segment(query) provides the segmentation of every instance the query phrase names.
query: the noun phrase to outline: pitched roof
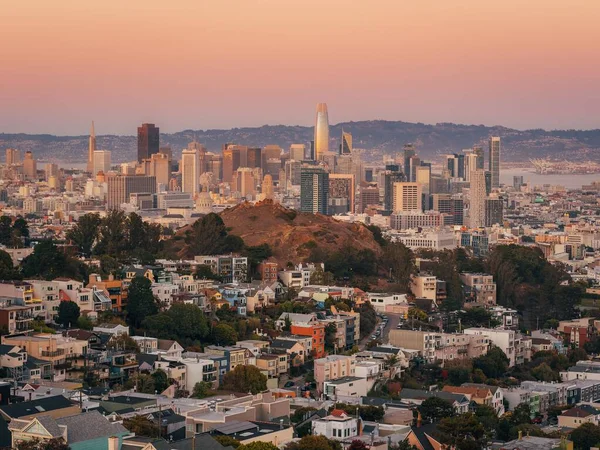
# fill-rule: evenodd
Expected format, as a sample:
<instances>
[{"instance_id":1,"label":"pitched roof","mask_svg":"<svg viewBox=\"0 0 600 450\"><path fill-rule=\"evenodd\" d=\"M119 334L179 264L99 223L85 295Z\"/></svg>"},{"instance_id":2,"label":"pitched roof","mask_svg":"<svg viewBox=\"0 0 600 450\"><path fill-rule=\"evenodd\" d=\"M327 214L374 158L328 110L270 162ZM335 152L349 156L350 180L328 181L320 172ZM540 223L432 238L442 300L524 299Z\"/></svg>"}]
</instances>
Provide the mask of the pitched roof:
<instances>
[{"instance_id":1,"label":"pitched roof","mask_svg":"<svg viewBox=\"0 0 600 450\"><path fill-rule=\"evenodd\" d=\"M283 340L275 339L271 344L272 349L273 348L277 348L290 349L299 343L297 341L289 340Z\"/></svg>"},{"instance_id":2,"label":"pitched roof","mask_svg":"<svg viewBox=\"0 0 600 450\"><path fill-rule=\"evenodd\" d=\"M344 417L348 416L346 412L344 410L338 409L334 409L331 413L330 415L337 417Z\"/></svg>"},{"instance_id":3,"label":"pitched roof","mask_svg":"<svg viewBox=\"0 0 600 450\"><path fill-rule=\"evenodd\" d=\"M596 409L588 405L580 405L563 412L560 416L571 417L587 417L591 415L595 415L599 413Z\"/></svg>"},{"instance_id":4,"label":"pitched roof","mask_svg":"<svg viewBox=\"0 0 600 450\"><path fill-rule=\"evenodd\" d=\"M423 450L435 450L435 448L431 443L430 439L437 441L434 436L437 432L437 424L428 424L417 427L413 426L411 429L415 435L415 436L423 448Z\"/></svg>"},{"instance_id":5,"label":"pitched roof","mask_svg":"<svg viewBox=\"0 0 600 450\"><path fill-rule=\"evenodd\" d=\"M35 418L50 434L54 438L61 437L63 434L63 432L58 425L55 419L50 416L43 415Z\"/></svg>"},{"instance_id":6,"label":"pitched roof","mask_svg":"<svg viewBox=\"0 0 600 450\"><path fill-rule=\"evenodd\" d=\"M443 391L458 394L462 394L469 395L474 398L486 398L491 393L490 389L471 386L451 386L447 385L443 387Z\"/></svg>"},{"instance_id":7,"label":"pitched roof","mask_svg":"<svg viewBox=\"0 0 600 450\"><path fill-rule=\"evenodd\" d=\"M92 410L84 413L57 419L56 424L67 426L67 443L72 444L99 438L128 433L128 430L120 424L110 422L96 410Z\"/></svg>"}]
</instances>

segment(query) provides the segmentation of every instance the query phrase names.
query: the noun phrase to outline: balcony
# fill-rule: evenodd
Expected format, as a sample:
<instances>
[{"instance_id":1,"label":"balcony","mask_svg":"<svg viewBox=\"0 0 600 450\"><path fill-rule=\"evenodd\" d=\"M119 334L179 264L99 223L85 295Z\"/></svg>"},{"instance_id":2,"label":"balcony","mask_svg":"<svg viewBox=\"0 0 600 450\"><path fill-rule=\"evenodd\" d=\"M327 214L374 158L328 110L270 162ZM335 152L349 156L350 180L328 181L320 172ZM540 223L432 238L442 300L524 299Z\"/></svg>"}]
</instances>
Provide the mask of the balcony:
<instances>
[{"instance_id":1,"label":"balcony","mask_svg":"<svg viewBox=\"0 0 600 450\"><path fill-rule=\"evenodd\" d=\"M58 349L54 351L41 351L41 356L44 357L53 358L57 357L64 356L65 352L65 350L63 349Z\"/></svg>"}]
</instances>

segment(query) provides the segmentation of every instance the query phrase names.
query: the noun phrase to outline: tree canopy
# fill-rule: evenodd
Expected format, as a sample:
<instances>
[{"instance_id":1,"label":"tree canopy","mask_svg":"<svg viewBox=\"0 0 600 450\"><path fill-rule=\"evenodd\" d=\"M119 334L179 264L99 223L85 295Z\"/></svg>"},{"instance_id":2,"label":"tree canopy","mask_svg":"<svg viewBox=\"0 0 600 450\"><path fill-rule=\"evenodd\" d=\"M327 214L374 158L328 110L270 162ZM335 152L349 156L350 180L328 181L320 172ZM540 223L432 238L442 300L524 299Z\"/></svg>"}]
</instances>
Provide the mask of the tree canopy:
<instances>
[{"instance_id":1,"label":"tree canopy","mask_svg":"<svg viewBox=\"0 0 600 450\"><path fill-rule=\"evenodd\" d=\"M232 370L226 373L223 378L223 389L237 392L257 394L257 393L265 391L267 388L266 384L267 378L256 366L250 365L238 365Z\"/></svg>"},{"instance_id":2,"label":"tree canopy","mask_svg":"<svg viewBox=\"0 0 600 450\"><path fill-rule=\"evenodd\" d=\"M158 310L157 302L153 295L150 281L144 277L137 276L133 278L129 287L127 304L126 308L127 312L127 319L130 324L138 329L146 317L157 314Z\"/></svg>"}]
</instances>

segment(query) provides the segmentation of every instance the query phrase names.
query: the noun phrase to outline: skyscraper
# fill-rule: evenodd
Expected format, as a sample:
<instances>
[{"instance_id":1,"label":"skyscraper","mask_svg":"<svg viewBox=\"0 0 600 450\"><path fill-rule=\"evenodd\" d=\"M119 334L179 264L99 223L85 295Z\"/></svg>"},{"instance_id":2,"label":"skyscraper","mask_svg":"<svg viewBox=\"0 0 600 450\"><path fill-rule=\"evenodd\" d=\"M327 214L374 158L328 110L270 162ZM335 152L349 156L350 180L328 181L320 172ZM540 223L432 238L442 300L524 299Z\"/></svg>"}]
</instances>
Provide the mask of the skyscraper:
<instances>
[{"instance_id":1,"label":"skyscraper","mask_svg":"<svg viewBox=\"0 0 600 450\"><path fill-rule=\"evenodd\" d=\"M140 127L138 127L138 162L141 163L143 159L147 159L151 157L151 155L159 152L159 128L152 124L145 123Z\"/></svg>"},{"instance_id":2,"label":"skyscraper","mask_svg":"<svg viewBox=\"0 0 600 450\"><path fill-rule=\"evenodd\" d=\"M472 150L475 155L477 155L477 160L476 165L477 165L476 169L483 169L485 168L484 163L484 154L483 147L479 145L474 145Z\"/></svg>"},{"instance_id":3,"label":"skyscraper","mask_svg":"<svg viewBox=\"0 0 600 450\"><path fill-rule=\"evenodd\" d=\"M396 182L393 187L393 213L404 212L422 212L422 187L419 183L413 182Z\"/></svg>"},{"instance_id":4,"label":"skyscraper","mask_svg":"<svg viewBox=\"0 0 600 450\"><path fill-rule=\"evenodd\" d=\"M315 159L318 160L322 159L322 156L329 151L329 131L328 112L326 103L318 103L316 111L316 118L314 134L315 152Z\"/></svg>"},{"instance_id":5,"label":"skyscraper","mask_svg":"<svg viewBox=\"0 0 600 450\"><path fill-rule=\"evenodd\" d=\"M96 140L95 133L94 122L92 121L89 139L88 148L87 172L95 175L93 172L94 168L94 151L96 151Z\"/></svg>"},{"instance_id":6,"label":"skyscraper","mask_svg":"<svg viewBox=\"0 0 600 450\"><path fill-rule=\"evenodd\" d=\"M303 144L292 144L290 147L290 160L301 161L305 160L306 158L305 152L307 147Z\"/></svg>"},{"instance_id":7,"label":"skyscraper","mask_svg":"<svg viewBox=\"0 0 600 450\"><path fill-rule=\"evenodd\" d=\"M474 152L470 150L467 150L464 159L464 180L469 182L471 178L470 176L471 172L478 169L483 169L483 167L478 167L479 163L479 156Z\"/></svg>"},{"instance_id":8,"label":"skyscraper","mask_svg":"<svg viewBox=\"0 0 600 450\"><path fill-rule=\"evenodd\" d=\"M23 174L27 180L33 180L37 179L37 163L33 156L32 151L26 151L23 163Z\"/></svg>"},{"instance_id":9,"label":"skyscraper","mask_svg":"<svg viewBox=\"0 0 600 450\"><path fill-rule=\"evenodd\" d=\"M500 177L500 162L501 142L500 137L491 137L489 141L489 170L491 174L491 188L498 188L500 185L499 179Z\"/></svg>"},{"instance_id":10,"label":"skyscraper","mask_svg":"<svg viewBox=\"0 0 600 450\"><path fill-rule=\"evenodd\" d=\"M329 183L329 174L323 169L315 167L303 167L301 170L301 189L300 208L302 212L315 213L319 213L325 215L328 213Z\"/></svg>"},{"instance_id":11,"label":"skyscraper","mask_svg":"<svg viewBox=\"0 0 600 450\"><path fill-rule=\"evenodd\" d=\"M384 210L391 212L393 208L394 184L400 182L406 181L406 177L400 170L399 165L387 165L386 170L383 175L383 181L384 193L383 202Z\"/></svg>"},{"instance_id":12,"label":"skyscraper","mask_svg":"<svg viewBox=\"0 0 600 450\"><path fill-rule=\"evenodd\" d=\"M18 164L21 162L20 159L20 151L16 149L15 149L10 148L6 149L6 165L9 166L14 164Z\"/></svg>"},{"instance_id":13,"label":"skyscraper","mask_svg":"<svg viewBox=\"0 0 600 450\"><path fill-rule=\"evenodd\" d=\"M241 152L242 146L238 146L233 144L226 144L223 149L223 164L222 168L223 174L223 181L230 183L232 180L233 174L241 165L241 154L246 152L242 151Z\"/></svg>"},{"instance_id":14,"label":"skyscraper","mask_svg":"<svg viewBox=\"0 0 600 450\"><path fill-rule=\"evenodd\" d=\"M180 169L182 176L182 192L190 193L193 197L199 192L200 166L199 149L189 148L182 151L181 165Z\"/></svg>"},{"instance_id":15,"label":"skyscraper","mask_svg":"<svg viewBox=\"0 0 600 450\"><path fill-rule=\"evenodd\" d=\"M130 201L130 195L133 193L147 193L152 194L156 193L156 180L154 176L134 175L111 174L106 178L107 182L107 210L118 209L122 203L126 203Z\"/></svg>"},{"instance_id":16,"label":"skyscraper","mask_svg":"<svg viewBox=\"0 0 600 450\"><path fill-rule=\"evenodd\" d=\"M481 169L476 170L471 172L470 178L471 177L469 193L469 226L473 228L485 227L486 209L486 188L485 171Z\"/></svg>"},{"instance_id":17,"label":"skyscraper","mask_svg":"<svg viewBox=\"0 0 600 450\"><path fill-rule=\"evenodd\" d=\"M93 161L92 168L93 168L91 172L93 176L97 175L99 172L103 172L105 175L111 168L111 152L106 150L95 150L93 154Z\"/></svg>"},{"instance_id":18,"label":"skyscraper","mask_svg":"<svg viewBox=\"0 0 600 450\"><path fill-rule=\"evenodd\" d=\"M492 193L493 196L488 197L485 201L485 226L490 227L496 224L502 224L503 220L503 199Z\"/></svg>"},{"instance_id":19,"label":"skyscraper","mask_svg":"<svg viewBox=\"0 0 600 450\"><path fill-rule=\"evenodd\" d=\"M353 174L329 174L329 190L328 209L330 215L336 214L351 213L355 213L355 178Z\"/></svg>"},{"instance_id":20,"label":"skyscraper","mask_svg":"<svg viewBox=\"0 0 600 450\"><path fill-rule=\"evenodd\" d=\"M416 152L413 143L409 143L404 145L403 149L404 155L404 166L403 168L405 176L407 181L412 181L410 178L410 161L411 157L415 156Z\"/></svg>"},{"instance_id":21,"label":"skyscraper","mask_svg":"<svg viewBox=\"0 0 600 450\"><path fill-rule=\"evenodd\" d=\"M342 128L342 133L340 147L340 154L343 155L348 155L352 153L352 136L349 132L344 132Z\"/></svg>"}]
</instances>

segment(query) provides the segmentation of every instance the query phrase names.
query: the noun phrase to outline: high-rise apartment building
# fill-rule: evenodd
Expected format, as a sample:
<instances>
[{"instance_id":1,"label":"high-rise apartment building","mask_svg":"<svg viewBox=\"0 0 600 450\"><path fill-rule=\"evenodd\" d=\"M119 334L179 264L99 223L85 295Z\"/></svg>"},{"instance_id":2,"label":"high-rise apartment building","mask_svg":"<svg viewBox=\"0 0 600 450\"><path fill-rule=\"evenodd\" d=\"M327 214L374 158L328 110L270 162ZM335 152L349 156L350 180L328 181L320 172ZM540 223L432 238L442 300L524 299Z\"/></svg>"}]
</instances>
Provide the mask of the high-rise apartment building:
<instances>
[{"instance_id":1,"label":"high-rise apartment building","mask_svg":"<svg viewBox=\"0 0 600 450\"><path fill-rule=\"evenodd\" d=\"M306 146L303 144L292 144L290 147L290 160L298 161L302 161L306 159L306 155L305 154L306 150Z\"/></svg>"},{"instance_id":2,"label":"high-rise apartment building","mask_svg":"<svg viewBox=\"0 0 600 450\"><path fill-rule=\"evenodd\" d=\"M222 166L223 175L222 176L223 182L231 183L233 174L239 167L243 167L244 166L240 163L243 155L245 160L246 151L246 147L239 146L231 144L227 144L223 149L223 168Z\"/></svg>"},{"instance_id":3,"label":"high-rise apartment building","mask_svg":"<svg viewBox=\"0 0 600 450\"><path fill-rule=\"evenodd\" d=\"M328 203L330 215L348 213L355 213L355 178L353 174L329 174L329 196Z\"/></svg>"},{"instance_id":4,"label":"high-rise apartment building","mask_svg":"<svg viewBox=\"0 0 600 450\"><path fill-rule=\"evenodd\" d=\"M406 180L405 174L401 172L398 165L387 165L385 171L382 176L383 180L383 206L385 211L391 212L393 209L394 185L395 183L407 181Z\"/></svg>"},{"instance_id":5,"label":"high-rise apartment building","mask_svg":"<svg viewBox=\"0 0 600 450\"><path fill-rule=\"evenodd\" d=\"M301 183L300 208L302 212L317 213L326 215L328 211L329 185L329 174L323 169L315 167L302 167L301 172Z\"/></svg>"},{"instance_id":6,"label":"high-rise apartment building","mask_svg":"<svg viewBox=\"0 0 600 450\"><path fill-rule=\"evenodd\" d=\"M472 171L480 169L480 170L483 168L478 167L479 161L479 156L475 153L470 150L466 150L464 157L464 180L470 183L471 175L470 177Z\"/></svg>"},{"instance_id":7,"label":"high-rise apartment building","mask_svg":"<svg viewBox=\"0 0 600 450\"><path fill-rule=\"evenodd\" d=\"M160 152L152 155L148 163L149 170L145 173L156 178L157 185L167 186L170 180L171 172L171 160L168 153Z\"/></svg>"},{"instance_id":8,"label":"high-rise apartment building","mask_svg":"<svg viewBox=\"0 0 600 450\"><path fill-rule=\"evenodd\" d=\"M94 172L94 153L96 150L96 140L94 124L92 120L91 126L88 145L88 155L87 168L87 172L94 175L98 172Z\"/></svg>"},{"instance_id":9,"label":"high-rise apartment building","mask_svg":"<svg viewBox=\"0 0 600 450\"><path fill-rule=\"evenodd\" d=\"M352 136L349 132L344 132L342 128L341 142L340 145L340 155L350 155L352 152Z\"/></svg>"},{"instance_id":10,"label":"high-rise apartment building","mask_svg":"<svg viewBox=\"0 0 600 450\"><path fill-rule=\"evenodd\" d=\"M231 188L232 192L238 192L243 198L254 197L256 193L255 186L255 177L252 169L248 167L239 167L233 175L232 179Z\"/></svg>"},{"instance_id":11,"label":"high-rise apartment building","mask_svg":"<svg viewBox=\"0 0 600 450\"><path fill-rule=\"evenodd\" d=\"M329 150L329 131L328 112L326 103L318 103L316 111L316 117L314 134L315 152L315 159L320 160Z\"/></svg>"},{"instance_id":12,"label":"high-rise apartment building","mask_svg":"<svg viewBox=\"0 0 600 450\"><path fill-rule=\"evenodd\" d=\"M6 165L8 166L18 164L22 163L21 162L20 155L20 151L16 149L15 149L10 148L6 149Z\"/></svg>"},{"instance_id":13,"label":"high-rise apartment building","mask_svg":"<svg viewBox=\"0 0 600 450\"><path fill-rule=\"evenodd\" d=\"M398 182L393 185L393 213L416 211L420 212L423 210L422 199L422 188L420 184L415 182Z\"/></svg>"},{"instance_id":14,"label":"high-rise apartment building","mask_svg":"<svg viewBox=\"0 0 600 450\"><path fill-rule=\"evenodd\" d=\"M450 215L453 219L453 225L464 225L464 203L462 198L445 193L439 194L432 194L432 209L441 213Z\"/></svg>"},{"instance_id":15,"label":"high-rise apartment building","mask_svg":"<svg viewBox=\"0 0 600 450\"><path fill-rule=\"evenodd\" d=\"M503 206L504 202L503 199L493 194L485 200L485 226L490 227L496 224L503 224Z\"/></svg>"},{"instance_id":16,"label":"high-rise apartment building","mask_svg":"<svg viewBox=\"0 0 600 450\"><path fill-rule=\"evenodd\" d=\"M28 180L37 180L37 163L33 156L32 151L27 151L24 158L23 163L23 171L24 177Z\"/></svg>"},{"instance_id":17,"label":"high-rise apartment building","mask_svg":"<svg viewBox=\"0 0 600 450\"><path fill-rule=\"evenodd\" d=\"M360 188L358 210L357 212L361 214L365 212L368 209L374 207L378 207L380 203L380 197L379 188L374 184L367 183L363 183Z\"/></svg>"},{"instance_id":18,"label":"high-rise apartment building","mask_svg":"<svg viewBox=\"0 0 600 450\"><path fill-rule=\"evenodd\" d=\"M245 167L254 168L259 168L263 167L262 150L260 147L252 147L247 149L246 158L246 162Z\"/></svg>"},{"instance_id":19,"label":"high-rise apartment building","mask_svg":"<svg viewBox=\"0 0 600 450\"><path fill-rule=\"evenodd\" d=\"M50 177L55 177L57 178L59 174L59 168L57 164L55 163L47 163L46 162L44 172L45 170L45 181L49 181Z\"/></svg>"},{"instance_id":20,"label":"high-rise apartment building","mask_svg":"<svg viewBox=\"0 0 600 450\"><path fill-rule=\"evenodd\" d=\"M485 160L483 147L480 145L474 145L472 149L473 153L477 156L476 167L478 169L483 169L485 168L484 164L484 160Z\"/></svg>"},{"instance_id":21,"label":"high-rise apartment building","mask_svg":"<svg viewBox=\"0 0 600 450\"><path fill-rule=\"evenodd\" d=\"M143 193L156 194L156 180L154 176L138 175L126 175L111 173L106 177L107 185L107 210L118 209L121 204L129 202L132 193Z\"/></svg>"},{"instance_id":22,"label":"high-rise apartment building","mask_svg":"<svg viewBox=\"0 0 600 450\"><path fill-rule=\"evenodd\" d=\"M473 228L485 227L485 206L486 194L485 171L480 169L471 172L471 177L469 193L469 226Z\"/></svg>"},{"instance_id":23,"label":"high-rise apartment building","mask_svg":"<svg viewBox=\"0 0 600 450\"><path fill-rule=\"evenodd\" d=\"M194 197L199 192L200 172L200 165L199 150L195 148L189 148L182 151L181 165L180 169L182 177L182 192L189 193Z\"/></svg>"},{"instance_id":24,"label":"high-rise apartment building","mask_svg":"<svg viewBox=\"0 0 600 450\"><path fill-rule=\"evenodd\" d=\"M110 171L111 167L111 152L107 150L95 150L93 154L93 162L92 166L93 168L92 175L94 176L101 172L105 174Z\"/></svg>"},{"instance_id":25,"label":"high-rise apartment building","mask_svg":"<svg viewBox=\"0 0 600 450\"><path fill-rule=\"evenodd\" d=\"M416 168L415 182L419 183L422 189L422 193L424 198L423 202L423 206L425 210L429 209L428 201L429 200L425 201L425 197L427 200L431 192L430 190L431 182L431 164L423 164Z\"/></svg>"},{"instance_id":26,"label":"high-rise apartment building","mask_svg":"<svg viewBox=\"0 0 600 450\"><path fill-rule=\"evenodd\" d=\"M152 124L145 123L140 127L138 127L138 162L141 163L143 159L149 159L151 155L159 152L159 145L160 137L159 128Z\"/></svg>"},{"instance_id":27,"label":"high-rise apartment building","mask_svg":"<svg viewBox=\"0 0 600 450\"><path fill-rule=\"evenodd\" d=\"M500 164L501 142L500 137L491 137L489 141L489 171L491 174L491 189L500 187Z\"/></svg>"}]
</instances>

